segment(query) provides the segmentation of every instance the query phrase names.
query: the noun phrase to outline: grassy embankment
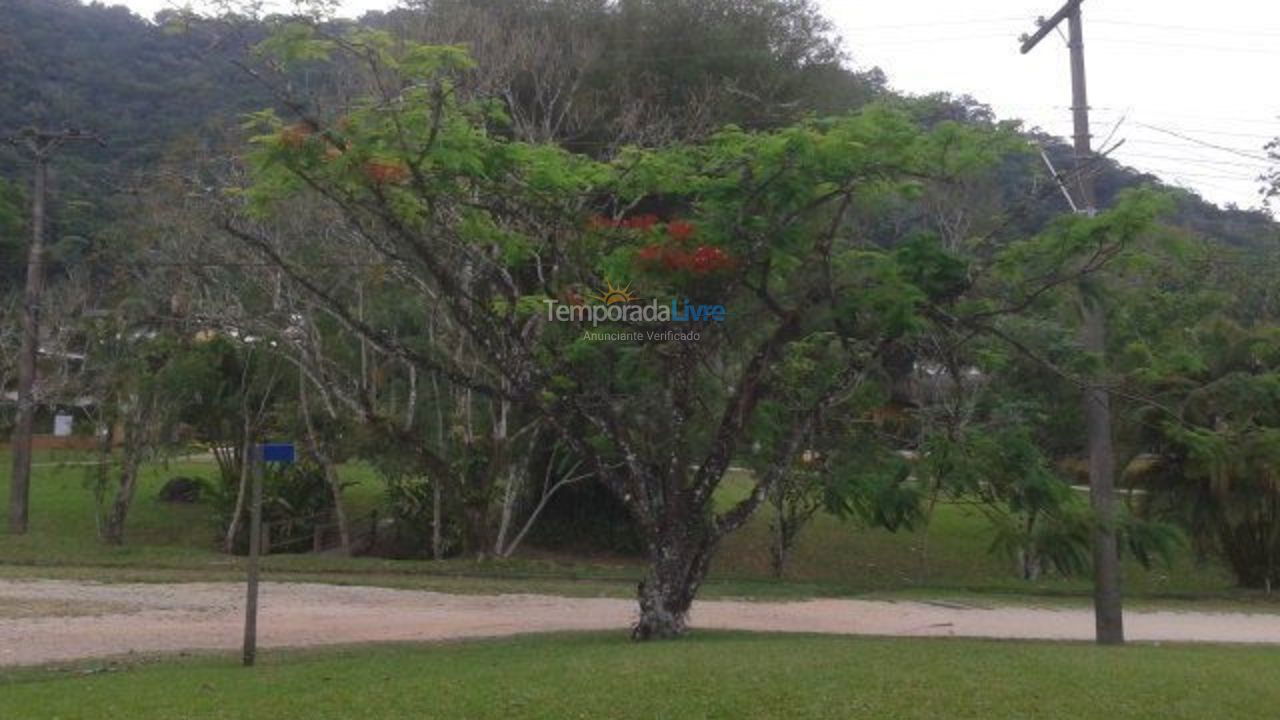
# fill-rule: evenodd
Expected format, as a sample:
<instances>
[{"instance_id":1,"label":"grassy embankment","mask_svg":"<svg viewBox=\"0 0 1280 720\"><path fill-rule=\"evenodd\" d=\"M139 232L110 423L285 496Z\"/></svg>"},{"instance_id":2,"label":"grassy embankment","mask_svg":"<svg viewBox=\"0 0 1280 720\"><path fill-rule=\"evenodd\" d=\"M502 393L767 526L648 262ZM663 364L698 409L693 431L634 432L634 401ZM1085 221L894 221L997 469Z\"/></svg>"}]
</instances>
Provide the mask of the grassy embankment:
<instances>
[{"instance_id":1,"label":"grassy embankment","mask_svg":"<svg viewBox=\"0 0 1280 720\"><path fill-rule=\"evenodd\" d=\"M869 529L820 515L800 539L785 583L769 577L767 520L763 512L723 545L704 596L779 597L852 596L949 598L981 603L1085 603L1088 596L1088 578L1023 581L1013 575L1008 561L987 552L991 533L973 509L941 504L926 529L909 533ZM0 576L72 577L116 581L211 580L240 578L241 560L217 552L208 507L165 504L155 499L159 486L172 475L213 476L214 466L206 461L147 465L130 518L125 547L107 547L97 540L91 494L85 485L86 469L73 454L40 453L33 488L30 534L24 537L0 536ZM273 555L265 562L268 578L426 588L459 592L545 592L578 595L630 596L641 571L636 560L616 557L579 557L530 551L510 560L397 561L329 555ZM1233 589L1229 575L1216 563L1198 563L1187 552L1171 566L1145 570L1131 563L1127 575L1128 593L1136 604L1244 606L1261 610L1280 608L1270 597ZM369 468L355 465L344 468L345 479L356 482L347 492L353 515L366 513L380 502L380 484ZM0 503L7 500L9 458L0 454ZM746 490L742 478L728 482L721 500Z\"/></svg>"}]
</instances>

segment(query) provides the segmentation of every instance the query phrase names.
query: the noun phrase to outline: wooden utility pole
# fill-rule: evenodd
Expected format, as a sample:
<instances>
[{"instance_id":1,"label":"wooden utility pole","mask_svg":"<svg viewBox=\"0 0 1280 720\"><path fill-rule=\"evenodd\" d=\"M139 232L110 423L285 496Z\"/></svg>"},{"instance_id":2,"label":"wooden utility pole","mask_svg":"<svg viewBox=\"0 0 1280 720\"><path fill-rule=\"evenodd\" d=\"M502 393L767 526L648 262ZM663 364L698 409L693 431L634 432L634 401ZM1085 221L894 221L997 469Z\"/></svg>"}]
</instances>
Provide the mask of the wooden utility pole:
<instances>
[{"instance_id":1,"label":"wooden utility pole","mask_svg":"<svg viewBox=\"0 0 1280 720\"><path fill-rule=\"evenodd\" d=\"M23 303L22 331L17 370L17 414L11 440L12 464L8 525L11 534L26 534L29 522L29 499L32 456L32 441L35 407L34 389L39 338L39 314L42 291L46 203L49 163L54 153L67 141L92 140L101 144L101 140L95 135L77 130L47 131L27 129L7 141L27 150L33 158L34 172L31 217L31 240L28 252L27 272Z\"/></svg>"},{"instance_id":2,"label":"wooden utility pole","mask_svg":"<svg viewBox=\"0 0 1280 720\"><path fill-rule=\"evenodd\" d=\"M250 457L244 460L252 463L251 517L249 528L249 552L247 562L246 611L243 640L243 665L250 668L255 664L257 651L257 630L259 595L260 556L265 552L269 552L269 533L265 533L262 520L263 490L265 467L268 462L290 464L295 461L295 448L293 443L276 443L272 444L252 444Z\"/></svg>"},{"instance_id":3,"label":"wooden utility pole","mask_svg":"<svg viewBox=\"0 0 1280 720\"><path fill-rule=\"evenodd\" d=\"M1116 528L1114 485L1115 465L1110 394L1098 377L1085 389L1084 406L1090 487L1090 501L1096 522L1093 534L1094 596L1096 640L1099 644L1123 644L1124 638L1119 550ZM1091 167L1092 153L1086 81L1081 6L1083 0L1069 0L1052 18L1042 20L1034 35L1023 37L1021 52L1025 55L1065 20L1068 25L1074 134L1076 210L1091 216L1096 213L1096 198ZM1106 325L1105 310L1095 297L1086 294L1082 299L1082 345L1086 351L1103 358L1106 350Z\"/></svg>"},{"instance_id":4,"label":"wooden utility pole","mask_svg":"<svg viewBox=\"0 0 1280 720\"><path fill-rule=\"evenodd\" d=\"M246 458L252 465L252 482L249 533L249 546L247 562L246 609L243 643L242 662L245 667L254 666L256 659L258 602L259 590L259 566L262 543L262 510L263 480L265 460L262 446L254 445L250 459Z\"/></svg>"}]
</instances>

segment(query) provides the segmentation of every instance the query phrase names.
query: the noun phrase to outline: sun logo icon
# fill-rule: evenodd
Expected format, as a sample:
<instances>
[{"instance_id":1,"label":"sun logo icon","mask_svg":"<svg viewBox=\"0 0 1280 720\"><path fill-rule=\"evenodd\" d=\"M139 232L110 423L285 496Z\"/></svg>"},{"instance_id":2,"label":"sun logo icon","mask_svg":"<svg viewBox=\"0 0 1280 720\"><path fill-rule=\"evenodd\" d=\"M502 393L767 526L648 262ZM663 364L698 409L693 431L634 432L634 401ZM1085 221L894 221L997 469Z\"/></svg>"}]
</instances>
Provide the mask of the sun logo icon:
<instances>
[{"instance_id":1,"label":"sun logo icon","mask_svg":"<svg viewBox=\"0 0 1280 720\"><path fill-rule=\"evenodd\" d=\"M623 287L614 286L611 281L606 280L606 287L604 291L598 294L590 296L593 299L598 300L607 305L634 301L636 297L630 293L630 285L622 286Z\"/></svg>"}]
</instances>

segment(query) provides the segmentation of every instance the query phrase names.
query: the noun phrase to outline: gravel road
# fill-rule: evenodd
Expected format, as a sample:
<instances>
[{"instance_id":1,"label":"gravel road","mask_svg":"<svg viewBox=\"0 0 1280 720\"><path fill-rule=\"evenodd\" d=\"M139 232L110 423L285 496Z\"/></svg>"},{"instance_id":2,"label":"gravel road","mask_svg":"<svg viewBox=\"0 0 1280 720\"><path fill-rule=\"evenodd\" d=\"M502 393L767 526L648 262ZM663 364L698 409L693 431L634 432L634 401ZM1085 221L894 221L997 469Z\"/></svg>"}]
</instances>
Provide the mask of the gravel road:
<instances>
[{"instance_id":1,"label":"gravel road","mask_svg":"<svg viewBox=\"0 0 1280 720\"><path fill-rule=\"evenodd\" d=\"M55 580L0 580L0 665L25 665L127 654L239 648L242 629L243 586L234 583L110 584ZM292 583L263 583L259 645L266 648L391 641L419 641L569 630L624 630L634 618L635 603L622 599L560 597L524 594L476 596L369 587ZM1069 640L1092 640L1094 618L1088 609L978 608L942 603L823 599L792 602L706 601L696 603L691 620L695 628L904 636L955 636ZM1137 641L1280 643L1280 615L1161 611L1126 613L1128 637Z\"/></svg>"}]
</instances>

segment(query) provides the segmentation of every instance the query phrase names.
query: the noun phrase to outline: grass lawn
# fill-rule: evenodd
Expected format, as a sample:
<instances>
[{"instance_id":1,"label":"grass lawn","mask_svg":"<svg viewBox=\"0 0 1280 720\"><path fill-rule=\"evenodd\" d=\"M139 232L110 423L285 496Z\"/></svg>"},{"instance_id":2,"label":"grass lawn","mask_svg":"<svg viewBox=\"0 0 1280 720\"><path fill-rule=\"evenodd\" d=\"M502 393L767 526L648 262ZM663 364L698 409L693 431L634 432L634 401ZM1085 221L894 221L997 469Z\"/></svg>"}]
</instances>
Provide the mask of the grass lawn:
<instances>
[{"instance_id":1,"label":"grass lawn","mask_svg":"<svg viewBox=\"0 0 1280 720\"><path fill-rule=\"evenodd\" d=\"M575 718L1089 718L1249 718L1273 716L1280 701L1280 664L1275 649L1213 646L1133 646L1103 649L1092 645L925 639L895 639L701 633L684 640L634 645L618 634L566 634L450 644L267 653L257 669L238 668L233 658L205 656L166 663L83 666L73 669L27 669L0 675L0 717L38 719L308 718Z\"/></svg>"},{"instance_id":2,"label":"grass lawn","mask_svg":"<svg viewBox=\"0 0 1280 720\"><path fill-rule=\"evenodd\" d=\"M36 454L33 472L30 513L30 532L23 537L0 536L0 561L12 564L161 567L202 567L211 562L233 560L216 551L217 533L207 504L164 503L158 500L158 491L168 479L177 476L200 477L212 482L218 473L214 462L183 460L145 464L140 472L138 488L127 522L124 547L106 547L98 539L92 494L87 483L91 467L82 460L83 455L44 451ZM368 513L380 500L380 489L371 468L353 463L343 470L353 484L347 491L348 507L353 516ZM0 453L0 498L7 504L9 464L7 453Z\"/></svg>"},{"instance_id":3,"label":"grass lawn","mask_svg":"<svg viewBox=\"0 0 1280 720\"><path fill-rule=\"evenodd\" d=\"M990 532L982 519L965 507L943 504L937 507L929 526L919 531L894 533L865 528L822 514L800 536L786 583L769 576L767 508L725 541L702 596L772 598L857 595L946 598L979 603L1084 604L1089 596L1089 578L1022 581L1012 573L1009 561L989 554ZM107 547L97 539L91 495L85 484L87 468L74 453L38 452L32 491L31 532L22 538L0 534L0 576L31 576L133 581L231 580L241 578L241 559L218 553L208 507L164 504L155 499L159 487L175 474L212 478L217 470L211 462L179 462L146 465L129 520L125 547ZM397 561L329 555L273 555L266 559L265 570L273 579L383 585L457 592L543 592L574 595L632 596L641 571L639 560L613 557L583 558L530 550L511 560ZM1168 568L1145 569L1130 563L1125 580L1134 605L1245 607L1255 610L1280 610L1280 599L1233 589L1229 575L1217 563L1199 564L1186 554ZM369 512L381 498L381 483L367 466L349 465L343 469L352 516ZM720 500L727 503L747 488L747 479L738 476L727 481ZM0 502L7 502L8 456L0 453Z\"/></svg>"}]
</instances>

